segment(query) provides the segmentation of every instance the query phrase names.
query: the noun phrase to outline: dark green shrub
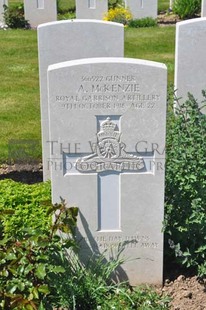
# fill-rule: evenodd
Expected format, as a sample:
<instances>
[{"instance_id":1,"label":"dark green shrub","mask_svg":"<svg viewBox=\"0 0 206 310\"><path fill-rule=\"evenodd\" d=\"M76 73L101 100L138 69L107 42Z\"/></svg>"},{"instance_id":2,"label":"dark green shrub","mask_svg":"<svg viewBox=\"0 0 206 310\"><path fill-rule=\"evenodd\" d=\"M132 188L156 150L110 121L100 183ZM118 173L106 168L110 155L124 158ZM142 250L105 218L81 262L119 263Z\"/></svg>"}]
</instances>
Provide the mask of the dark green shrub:
<instances>
[{"instance_id":1,"label":"dark green shrub","mask_svg":"<svg viewBox=\"0 0 206 310\"><path fill-rule=\"evenodd\" d=\"M201 12L201 0L175 0L172 8L174 13L178 15L181 19L189 19L194 17Z\"/></svg>"},{"instance_id":2,"label":"dark green shrub","mask_svg":"<svg viewBox=\"0 0 206 310\"><path fill-rule=\"evenodd\" d=\"M35 227L42 231L47 230L51 224L51 218L47 216L48 206L44 201L51 201L51 189L50 183L41 183L33 185L29 185L12 181L13 180L4 180L0 182L0 218L4 227L4 234L8 237L14 237L18 238L21 237L22 227L27 228Z\"/></svg>"},{"instance_id":3,"label":"dark green shrub","mask_svg":"<svg viewBox=\"0 0 206 310\"><path fill-rule=\"evenodd\" d=\"M148 27L152 27L157 26L157 20L149 17L145 17L147 18L137 19L130 20L128 23L128 26L133 28Z\"/></svg>"},{"instance_id":4,"label":"dark green shrub","mask_svg":"<svg viewBox=\"0 0 206 310\"><path fill-rule=\"evenodd\" d=\"M24 11L23 4L22 4L10 7L4 5L4 21L6 25L10 28L29 28L29 24L27 20L25 20L24 15Z\"/></svg>"},{"instance_id":5,"label":"dark green shrub","mask_svg":"<svg viewBox=\"0 0 206 310\"><path fill-rule=\"evenodd\" d=\"M166 257L171 260L172 258L177 262L186 267L192 267L199 271L199 275L206 275L206 180L206 115L202 114L194 97L189 94L189 99L181 106L177 107L176 116L170 115L168 123L167 134L166 161L166 183L165 226ZM206 93L203 92L204 98L206 98Z\"/></svg>"}]
</instances>

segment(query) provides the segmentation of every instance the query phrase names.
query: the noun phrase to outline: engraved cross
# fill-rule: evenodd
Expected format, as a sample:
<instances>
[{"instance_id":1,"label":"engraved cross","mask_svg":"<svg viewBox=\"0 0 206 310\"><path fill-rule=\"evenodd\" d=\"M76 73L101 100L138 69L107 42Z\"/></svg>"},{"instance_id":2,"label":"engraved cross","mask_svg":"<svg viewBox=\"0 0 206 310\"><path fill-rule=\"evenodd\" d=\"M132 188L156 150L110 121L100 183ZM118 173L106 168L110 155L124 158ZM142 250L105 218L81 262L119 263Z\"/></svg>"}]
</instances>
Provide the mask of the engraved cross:
<instances>
[{"instance_id":1,"label":"engraved cross","mask_svg":"<svg viewBox=\"0 0 206 310\"><path fill-rule=\"evenodd\" d=\"M97 173L98 209L98 231L121 231L121 193L120 189L121 183L121 173L142 173L149 170L146 158L142 158L134 153L130 153L126 152L126 146L121 140L120 122L121 116L96 116L97 120L97 141L95 149L92 154L65 154L64 162L71 161L75 162L75 169L71 172L66 172L67 175L76 174L81 175L91 173Z\"/></svg>"}]
</instances>

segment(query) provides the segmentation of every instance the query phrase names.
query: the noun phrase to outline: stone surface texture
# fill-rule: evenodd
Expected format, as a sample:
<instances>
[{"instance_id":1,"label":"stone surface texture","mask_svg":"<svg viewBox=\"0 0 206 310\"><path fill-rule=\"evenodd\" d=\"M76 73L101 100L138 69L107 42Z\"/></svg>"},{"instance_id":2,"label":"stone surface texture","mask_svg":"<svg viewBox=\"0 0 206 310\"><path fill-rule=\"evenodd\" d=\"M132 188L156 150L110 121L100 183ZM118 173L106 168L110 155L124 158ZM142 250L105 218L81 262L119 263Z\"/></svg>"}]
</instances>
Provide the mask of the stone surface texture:
<instances>
[{"instance_id":1,"label":"stone surface texture","mask_svg":"<svg viewBox=\"0 0 206 310\"><path fill-rule=\"evenodd\" d=\"M56 0L24 0L24 7L25 19L29 21L31 27L34 28L41 24L50 22L58 20L57 19L57 7Z\"/></svg>"},{"instance_id":2,"label":"stone surface texture","mask_svg":"<svg viewBox=\"0 0 206 310\"><path fill-rule=\"evenodd\" d=\"M130 10L134 19L139 19L147 17L156 18L157 18L158 6L157 0L125 0L125 4Z\"/></svg>"},{"instance_id":3,"label":"stone surface texture","mask_svg":"<svg viewBox=\"0 0 206 310\"><path fill-rule=\"evenodd\" d=\"M47 67L52 64L75 59L95 57L123 57L124 53L124 28L122 24L108 22L89 20L72 20L70 21L61 21L42 25L38 27L38 41L39 63L40 89L41 113L42 137L43 161L44 180L50 179L49 145L48 141L50 140L49 135L48 105L47 82Z\"/></svg>"},{"instance_id":4,"label":"stone surface texture","mask_svg":"<svg viewBox=\"0 0 206 310\"><path fill-rule=\"evenodd\" d=\"M118 271L117 277L123 280L129 280L131 285L136 285L141 283L162 284L163 254L163 237L162 228L164 201L164 159L166 107L166 84L167 71L165 65L147 61L123 58L95 58L67 62L50 66L48 72L49 83L50 137L53 142L51 146L52 174L52 195L53 203L59 202L61 197L66 200L69 206L78 206L79 212L77 237L81 247L81 257L84 261L90 258L92 254L99 254L105 252L108 258L121 252L121 257L126 261Z\"/></svg>"},{"instance_id":5,"label":"stone surface texture","mask_svg":"<svg viewBox=\"0 0 206 310\"><path fill-rule=\"evenodd\" d=\"M79 19L93 19L102 20L105 14L107 13L108 9L108 0L76 0L76 18Z\"/></svg>"},{"instance_id":6,"label":"stone surface texture","mask_svg":"<svg viewBox=\"0 0 206 310\"><path fill-rule=\"evenodd\" d=\"M8 0L0 0L0 23L3 23L4 21L3 15L4 11L3 5L7 5L8 7Z\"/></svg>"},{"instance_id":7,"label":"stone surface texture","mask_svg":"<svg viewBox=\"0 0 206 310\"><path fill-rule=\"evenodd\" d=\"M201 17L206 17L206 0L202 0L201 14Z\"/></svg>"},{"instance_id":8,"label":"stone surface texture","mask_svg":"<svg viewBox=\"0 0 206 310\"><path fill-rule=\"evenodd\" d=\"M202 94L202 90L206 90L206 59L205 55L206 47L206 18L198 18L194 19L176 23L176 40L175 63L175 86L176 94L177 98L181 98L179 102L182 103L188 98L186 93L191 92L198 101L201 107L201 102L203 99ZM206 107L201 110L205 113L206 111Z\"/></svg>"}]
</instances>

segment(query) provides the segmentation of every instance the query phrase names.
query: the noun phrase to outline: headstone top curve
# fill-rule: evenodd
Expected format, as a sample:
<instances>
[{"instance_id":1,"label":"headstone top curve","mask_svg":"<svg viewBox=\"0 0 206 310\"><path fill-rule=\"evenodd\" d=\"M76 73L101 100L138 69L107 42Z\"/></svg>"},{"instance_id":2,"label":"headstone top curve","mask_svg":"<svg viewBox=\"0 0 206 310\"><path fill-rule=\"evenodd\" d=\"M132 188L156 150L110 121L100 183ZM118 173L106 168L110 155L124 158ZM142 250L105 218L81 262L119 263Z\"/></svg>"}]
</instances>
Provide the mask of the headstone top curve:
<instances>
[{"instance_id":1,"label":"headstone top curve","mask_svg":"<svg viewBox=\"0 0 206 310\"><path fill-rule=\"evenodd\" d=\"M190 24L194 24L199 23L206 21L206 17L202 17L200 18L196 18L183 21L180 21L176 23L177 28L178 27Z\"/></svg>"},{"instance_id":2,"label":"headstone top curve","mask_svg":"<svg viewBox=\"0 0 206 310\"><path fill-rule=\"evenodd\" d=\"M137 64L146 66L150 67L154 67L161 68L167 70L167 66L165 64L157 62L146 60L130 58L116 57L99 57L97 58L87 58L69 61L53 64L48 67L48 71L56 70L67 67L88 64L88 65L95 64L107 63L122 64Z\"/></svg>"},{"instance_id":3,"label":"headstone top curve","mask_svg":"<svg viewBox=\"0 0 206 310\"><path fill-rule=\"evenodd\" d=\"M107 24L111 26L113 26L111 25L117 26L121 28L124 28L124 25L120 23L107 21L100 20L94 19L70 19L72 20L67 20L55 21L41 24L36 28L42 28L50 26L55 26L55 27L59 25L66 24L77 23L81 24L82 23L90 23Z\"/></svg>"}]
</instances>

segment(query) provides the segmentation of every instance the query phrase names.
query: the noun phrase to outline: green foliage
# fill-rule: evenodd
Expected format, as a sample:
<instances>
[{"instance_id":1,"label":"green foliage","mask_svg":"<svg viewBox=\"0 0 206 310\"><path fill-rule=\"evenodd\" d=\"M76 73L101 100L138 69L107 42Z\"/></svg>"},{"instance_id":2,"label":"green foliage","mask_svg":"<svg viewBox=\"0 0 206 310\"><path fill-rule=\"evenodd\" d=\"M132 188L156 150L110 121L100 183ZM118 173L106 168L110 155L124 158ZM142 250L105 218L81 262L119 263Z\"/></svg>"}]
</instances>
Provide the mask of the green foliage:
<instances>
[{"instance_id":1,"label":"green foliage","mask_svg":"<svg viewBox=\"0 0 206 310\"><path fill-rule=\"evenodd\" d=\"M10 7L4 5L4 12L3 17L4 15L4 21L6 25L10 28L29 28L29 24L27 20L25 20L24 15L24 9L23 4L22 4Z\"/></svg>"},{"instance_id":2,"label":"green foliage","mask_svg":"<svg viewBox=\"0 0 206 310\"><path fill-rule=\"evenodd\" d=\"M70 12L75 12L75 1L73 0L66 1L64 0L57 0L57 12L60 14L64 14Z\"/></svg>"},{"instance_id":3,"label":"green foliage","mask_svg":"<svg viewBox=\"0 0 206 310\"><path fill-rule=\"evenodd\" d=\"M116 309L123 309L127 310L136 309L140 309L144 310L155 309L159 310L168 309L169 298L166 296L160 296L155 291L148 287L139 287L134 290L126 283L118 283L118 284L111 280L120 266L122 262L118 257L111 260L108 262L102 254L97 258L92 257L86 266L82 265L76 256L70 256L70 266L67 267L67 271L70 276L69 278L56 278L55 287L58 296L61 296L60 304L63 308L70 309L80 310L97 309L101 310Z\"/></svg>"},{"instance_id":4,"label":"green foliage","mask_svg":"<svg viewBox=\"0 0 206 310\"><path fill-rule=\"evenodd\" d=\"M63 200L62 204L51 206L48 211L48 215L52 213L55 217L53 225L48 230L43 233L37 229L32 228L28 229L23 229L24 234L22 238L6 237L0 241L0 257L1 261L0 278L0 305L2 310L16 309L33 310L41 309L42 310L52 309L52 305L55 299L52 293L54 292L54 278L64 277L66 272L65 267L68 263L66 251L75 246L74 238L72 238L76 224L77 216L77 208L67 208ZM67 234L67 237L61 238L58 234Z\"/></svg>"},{"instance_id":5,"label":"green foliage","mask_svg":"<svg viewBox=\"0 0 206 310\"><path fill-rule=\"evenodd\" d=\"M206 275L206 204L206 115L202 114L197 102L191 94L188 94L189 98L183 105L177 107L176 112L176 116L170 116L168 122L167 134L166 161L166 188L165 235L167 256L176 257L176 261L187 267L193 267L197 269L200 275ZM206 99L206 93L202 92L205 99Z\"/></svg>"},{"instance_id":6,"label":"green foliage","mask_svg":"<svg viewBox=\"0 0 206 310\"><path fill-rule=\"evenodd\" d=\"M37 228L42 231L47 230L51 224L51 217L48 217L47 212L49 207L45 202L51 200L51 194L50 183L37 184L33 185L29 185L15 182L11 180L4 180L0 182L0 219L3 226L4 235L8 237L8 238L12 237L19 238L23 232L22 227L26 229L33 227Z\"/></svg>"},{"instance_id":7,"label":"green foliage","mask_svg":"<svg viewBox=\"0 0 206 310\"><path fill-rule=\"evenodd\" d=\"M69 11L63 14L58 14L58 20L62 20L75 19L76 17L76 12Z\"/></svg>"},{"instance_id":8,"label":"green foliage","mask_svg":"<svg viewBox=\"0 0 206 310\"><path fill-rule=\"evenodd\" d=\"M50 194L50 183L44 183L30 186L8 180L0 182L1 227L0 254L1 265L0 270L0 309L5 310L47 310L61 307L78 310L99 309L103 310L114 309L123 309L127 310L136 309L155 309L159 310L168 309L168 297L159 295L149 287L132 290L127 283L118 283L114 282L122 261L119 257L108 260L102 255L92 257L87 264L83 264L78 256L78 249L74 238L78 208L67 208L63 200L61 204L52 206L43 204ZM53 218L53 225L50 219Z\"/></svg>"},{"instance_id":9,"label":"green foliage","mask_svg":"<svg viewBox=\"0 0 206 310\"><path fill-rule=\"evenodd\" d=\"M172 8L174 13L178 15L181 19L189 19L195 17L196 17L196 15L200 13L201 9L201 0L175 0Z\"/></svg>"},{"instance_id":10,"label":"green foliage","mask_svg":"<svg viewBox=\"0 0 206 310\"><path fill-rule=\"evenodd\" d=\"M108 7L109 9L113 9L117 7L124 7L124 0L109 0L108 3Z\"/></svg>"},{"instance_id":11,"label":"green foliage","mask_svg":"<svg viewBox=\"0 0 206 310\"><path fill-rule=\"evenodd\" d=\"M152 27L157 26L157 20L149 17L145 17L147 18L137 19L130 20L128 23L128 26L133 28L148 27Z\"/></svg>"},{"instance_id":12,"label":"green foliage","mask_svg":"<svg viewBox=\"0 0 206 310\"><path fill-rule=\"evenodd\" d=\"M158 15L160 12L164 12L168 11L170 2L170 0L158 0Z\"/></svg>"}]
</instances>

